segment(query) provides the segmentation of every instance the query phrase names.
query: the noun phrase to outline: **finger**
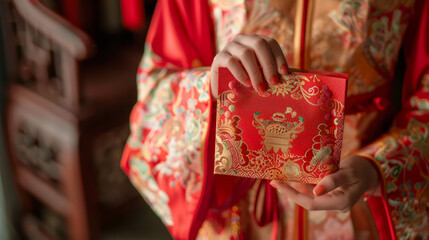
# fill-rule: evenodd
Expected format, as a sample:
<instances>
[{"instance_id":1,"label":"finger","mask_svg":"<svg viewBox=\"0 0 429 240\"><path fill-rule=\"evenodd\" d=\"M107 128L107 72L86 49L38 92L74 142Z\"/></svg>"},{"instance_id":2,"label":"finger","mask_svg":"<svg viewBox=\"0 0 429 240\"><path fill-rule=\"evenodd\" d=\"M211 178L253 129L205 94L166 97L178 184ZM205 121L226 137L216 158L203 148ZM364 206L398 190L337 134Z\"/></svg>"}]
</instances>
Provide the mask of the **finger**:
<instances>
[{"instance_id":1,"label":"finger","mask_svg":"<svg viewBox=\"0 0 429 240\"><path fill-rule=\"evenodd\" d=\"M219 63L220 67L227 67L230 71L231 73L234 77L236 79L242 84L246 86L251 87L251 82L250 84L249 78L246 72L243 68L242 65L238 59L227 52L220 52L216 57L216 62Z\"/></svg>"},{"instance_id":2,"label":"finger","mask_svg":"<svg viewBox=\"0 0 429 240\"><path fill-rule=\"evenodd\" d=\"M290 185L292 187L298 191L302 193L304 193L311 196L313 195L313 187L310 185L305 183L295 182L291 182Z\"/></svg>"},{"instance_id":3,"label":"finger","mask_svg":"<svg viewBox=\"0 0 429 240\"><path fill-rule=\"evenodd\" d=\"M304 193L311 196L313 195L313 193L312 191L314 187L310 184L303 183L299 182L283 182L278 180L274 180L270 182L271 185L277 189L280 190L279 187L286 186L288 186L294 189L299 192Z\"/></svg>"},{"instance_id":4,"label":"finger","mask_svg":"<svg viewBox=\"0 0 429 240\"><path fill-rule=\"evenodd\" d=\"M212 95L214 99L217 99L218 97L218 64L216 64L216 60L215 62L214 60L210 70L210 90Z\"/></svg>"},{"instance_id":5,"label":"finger","mask_svg":"<svg viewBox=\"0 0 429 240\"><path fill-rule=\"evenodd\" d=\"M337 189L327 194L317 197L316 196L311 204L311 210L335 210L346 211L350 210L357 200L354 193L348 189L344 190L345 189Z\"/></svg>"},{"instance_id":6,"label":"finger","mask_svg":"<svg viewBox=\"0 0 429 240\"><path fill-rule=\"evenodd\" d=\"M256 91L262 93L266 91L265 85L263 84L263 80L261 72L259 69L256 57L254 51L250 48L243 45L239 43L233 42L229 42L225 48L225 52L226 51L240 60L242 65L250 77L251 83L246 82L246 84L252 84Z\"/></svg>"},{"instance_id":7,"label":"finger","mask_svg":"<svg viewBox=\"0 0 429 240\"><path fill-rule=\"evenodd\" d=\"M289 68L287 62L287 61L280 46L276 40L272 38L264 37L265 41L266 40L270 47L273 55L274 56L277 68L277 71L282 74L288 74L288 70Z\"/></svg>"},{"instance_id":8,"label":"finger","mask_svg":"<svg viewBox=\"0 0 429 240\"><path fill-rule=\"evenodd\" d=\"M311 210L335 210L346 211L350 210L355 203L358 199L360 195L356 192L356 188L337 189L327 194L318 197L314 197L313 193L300 192L298 189L294 188L286 183L275 182L271 184L276 186L283 196L291 198L295 203L301 206L306 209Z\"/></svg>"},{"instance_id":9,"label":"finger","mask_svg":"<svg viewBox=\"0 0 429 240\"><path fill-rule=\"evenodd\" d=\"M307 209L311 209L313 200L312 194L304 193L299 191L291 186L287 183L285 182L281 182L277 180L273 180L275 181L271 181L271 184L278 189L281 194L285 197L287 197L291 198L294 202L303 207Z\"/></svg>"},{"instance_id":10,"label":"finger","mask_svg":"<svg viewBox=\"0 0 429 240\"><path fill-rule=\"evenodd\" d=\"M340 187L324 195L316 197L312 206L316 209L337 210L346 211L350 210L353 206L359 199L363 195L365 187L359 183L355 183L350 185Z\"/></svg>"},{"instance_id":11,"label":"finger","mask_svg":"<svg viewBox=\"0 0 429 240\"><path fill-rule=\"evenodd\" d=\"M341 169L336 172L327 176L326 176L317 184L313 190L314 195L319 196L327 193L341 186L350 185L354 183L350 174L348 170Z\"/></svg>"},{"instance_id":12,"label":"finger","mask_svg":"<svg viewBox=\"0 0 429 240\"><path fill-rule=\"evenodd\" d=\"M235 37L235 41L241 44L250 48L254 51L258 61L261 65L264 75L265 79L270 85L274 85L279 83L278 73L275 60L270 47L268 43L265 39L261 37L239 35Z\"/></svg>"}]
</instances>

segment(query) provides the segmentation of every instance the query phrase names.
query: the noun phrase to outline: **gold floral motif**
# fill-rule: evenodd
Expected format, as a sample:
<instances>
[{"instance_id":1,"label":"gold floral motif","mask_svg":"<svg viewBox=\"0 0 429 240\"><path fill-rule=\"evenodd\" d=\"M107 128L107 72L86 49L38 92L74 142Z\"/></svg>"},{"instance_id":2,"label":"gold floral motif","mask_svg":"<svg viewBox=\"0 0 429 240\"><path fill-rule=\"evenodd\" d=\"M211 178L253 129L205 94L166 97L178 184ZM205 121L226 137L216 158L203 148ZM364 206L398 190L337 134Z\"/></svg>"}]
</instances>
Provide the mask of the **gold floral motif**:
<instances>
[{"instance_id":1,"label":"gold floral motif","mask_svg":"<svg viewBox=\"0 0 429 240\"><path fill-rule=\"evenodd\" d=\"M332 152L332 148L328 146L325 146L314 155L310 162L311 165L315 165L319 162L326 163L329 158Z\"/></svg>"},{"instance_id":2,"label":"gold floral motif","mask_svg":"<svg viewBox=\"0 0 429 240\"><path fill-rule=\"evenodd\" d=\"M291 74L281 75L282 80L281 83L271 87L267 92L277 96L281 95L284 97L287 95L296 100L304 98L305 101L311 105L315 106L319 106L323 105L328 98L324 95L330 94L330 91L325 84L321 90L318 86L314 86L307 89L305 88L305 84L312 81L315 82L320 82L320 79L315 75L308 77L292 72Z\"/></svg>"},{"instance_id":3,"label":"gold floral motif","mask_svg":"<svg viewBox=\"0 0 429 240\"><path fill-rule=\"evenodd\" d=\"M275 85L267 91L271 92L277 96L282 95L283 97L286 95L290 94L293 89L295 89L298 83L298 82L292 79L287 79L289 80L285 80L283 83Z\"/></svg>"},{"instance_id":4,"label":"gold floral motif","mask_svg":"<svg viewBox=\"0 0 429 240\"><path fill-rule=\"evenodd\" d=\"M216 139L215 152L219 154L216 154L215 168L215 172L217 173L224 174L231 168L232 164L231 160L232 160L231 154L227 150L227 144L223 143L220 136L216 134Z\"/></svg>"},{"instance_id":5,"label":"gold floral motif","mask_svg":"<svg viewBox=\"0 0 429 240\"><path fill-rule=\"evenodd\" d=\"M296 163L290 162L286 162L284 165L284 172L290 175L290 179L295 181L299 181L300 175L302 174L300 166Z\"/></svg>"}]
</instances>

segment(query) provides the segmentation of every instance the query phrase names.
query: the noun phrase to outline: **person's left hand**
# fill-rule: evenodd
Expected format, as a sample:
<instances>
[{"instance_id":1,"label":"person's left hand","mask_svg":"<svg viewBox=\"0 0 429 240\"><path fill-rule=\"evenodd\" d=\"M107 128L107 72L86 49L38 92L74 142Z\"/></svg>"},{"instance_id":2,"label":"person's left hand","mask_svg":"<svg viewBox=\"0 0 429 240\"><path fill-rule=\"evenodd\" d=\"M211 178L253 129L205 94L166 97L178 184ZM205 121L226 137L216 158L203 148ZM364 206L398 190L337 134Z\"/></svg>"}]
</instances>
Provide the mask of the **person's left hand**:
<instances>
[{"instance_id":1,"label":"person's left hand","mask_svg":"<svg viewBox=\"0 0 429 240\"><path fill-rule=\"evenodd\" d=\"M302 183L288 183L275 180L271 181L271 185L279 190L282 196L291 198L294 202L308 210L332 210L349 211L364 193L379 194L379 177L377 171L367 159L357 156L352 156L345 159L340 162L340 169L336 172L323 178L314 188L311 185Z\"/></svg>"}]
</instances>

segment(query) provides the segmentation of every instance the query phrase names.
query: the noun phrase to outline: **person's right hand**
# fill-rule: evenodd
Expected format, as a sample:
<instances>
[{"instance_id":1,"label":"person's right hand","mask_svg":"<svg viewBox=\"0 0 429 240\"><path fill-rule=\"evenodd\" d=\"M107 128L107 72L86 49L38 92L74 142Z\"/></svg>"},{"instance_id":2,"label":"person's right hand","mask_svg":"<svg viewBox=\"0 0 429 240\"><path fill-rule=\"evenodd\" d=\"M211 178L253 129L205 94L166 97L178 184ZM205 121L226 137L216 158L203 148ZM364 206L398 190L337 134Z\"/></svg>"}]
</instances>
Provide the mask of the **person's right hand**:
<instances>
[{"instance_id":1,"label":"person's right hand","mask_svg":"<svg viewBox=\"0 0 429 240\"><path fill-rule=\"evenodd\" d=\"M281 195L285 198L290 199L307 210L327 210L350 211L354 205L361 197L365 193L377 196L381 196L380 185L381 180L376 167L367 159L357 155L352 155L340 161L340 169L334 173L326 176L313 188L304 183L290 183L277 180L271 181L271 185L280 191Z\"/></svg>"},{"instance_id":2,"label":"person's right hand","mask_svg":"<svg viewBox=\"0 0 429 240\"><path fill-rule=\"evenodd\" d=\"M258 93L263 94L267 89L267 85L274 85L279 83L278 73L284 74L288 74L288 67L287 62L279 45L276 40L258 35L245 35L239 34L220 51L214 58L211 68L211 93L214 98L218 98L218 71L219 67L227 67L235 78L242 84L248 87L253 87Z\"/></svg>"}]
</instances>

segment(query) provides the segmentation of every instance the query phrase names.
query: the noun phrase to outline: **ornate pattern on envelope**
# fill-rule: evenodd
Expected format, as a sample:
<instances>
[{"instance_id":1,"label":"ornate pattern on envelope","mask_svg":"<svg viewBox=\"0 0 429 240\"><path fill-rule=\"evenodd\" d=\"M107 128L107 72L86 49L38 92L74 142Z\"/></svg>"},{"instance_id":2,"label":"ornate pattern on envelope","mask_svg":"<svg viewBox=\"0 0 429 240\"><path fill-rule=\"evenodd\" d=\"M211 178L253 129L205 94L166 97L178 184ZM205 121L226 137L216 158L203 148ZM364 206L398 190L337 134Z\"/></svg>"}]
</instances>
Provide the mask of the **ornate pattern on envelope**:
<instances>
[{"instance_id":1,"label":"ornate pattern on envelope","mask_svg":"<svg viewBox=\"0 0 429 240\"><path fill-rule=\"evenodd\" d=\"M219 75L219 96L217 103L215 162L214 173L253 178L273 179L311 183L315 184L325 176L338 170L341 153L346 89L348 76L344 74L292 69L290 74L281 76L281 83L272 87L263 95L238 83L227 68L219 68Z\"/></svg>"}]
</instances>

